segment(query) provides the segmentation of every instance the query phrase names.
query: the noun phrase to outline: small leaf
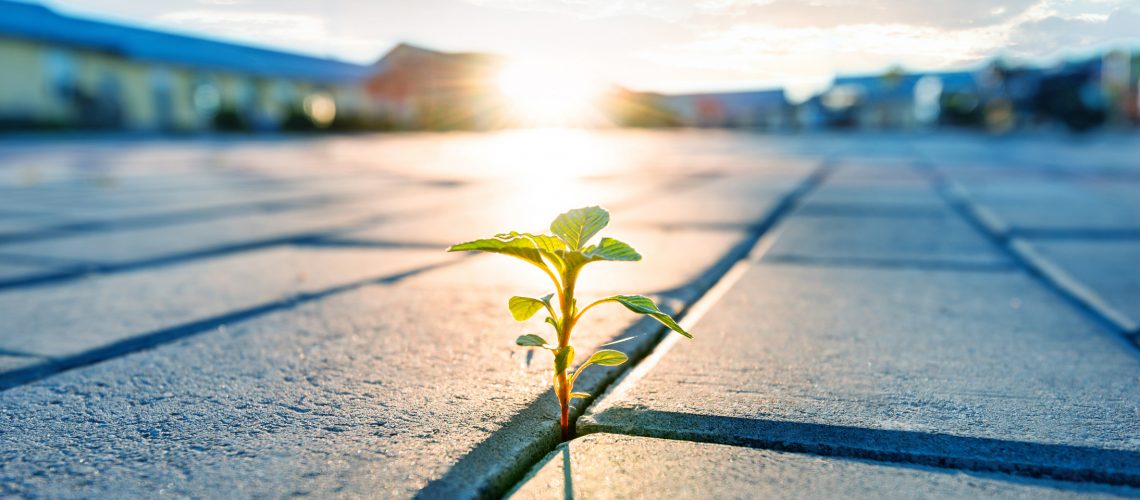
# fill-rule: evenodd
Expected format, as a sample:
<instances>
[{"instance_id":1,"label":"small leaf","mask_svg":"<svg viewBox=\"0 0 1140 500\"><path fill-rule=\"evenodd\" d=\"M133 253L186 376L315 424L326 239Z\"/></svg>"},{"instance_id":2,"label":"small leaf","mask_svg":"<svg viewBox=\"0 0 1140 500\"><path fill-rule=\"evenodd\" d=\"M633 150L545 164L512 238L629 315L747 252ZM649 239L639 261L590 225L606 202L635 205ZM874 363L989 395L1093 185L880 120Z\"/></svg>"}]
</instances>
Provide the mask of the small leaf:
<instances>
[{"instance_id":1,"label":"small leaf","mask_svg":"<svg viewBox=\"0 0 1140 500\"><path fill-rule=\"evenodd\" d=\"M584 363L577 368L570 380L571 388L579 375L585 370L585 368L593 364L597 364L605 366L616 366L621 364L628 360L628 356L620 351L605 349L596 352Z\"/></svg>"},{"instance_id":2,"label":"small leaf","mask_svg":"<svg viewBox=\"0 0 1140 500\"><path fill-rule=\"evenodd\" d=\"M691 334L683 329L671 316L660 310L652 300L646 297L639 295L617 295L603 300L612 300L620 303L630 310L637 313L649 315L671 329L689 338L694 338Z\"/></svg>"},{"instance_id":3,"label":"small leaf","mask_svg":"<svg viewBox=\"0 0 1140 500\"><path fill-rule=\"evenodd\" d=\"M615 366L620 365L628 360L628 356L621 351L605 349L606 350L599 350L592 355L583 366L590 364L597 364L605 366Z\"/></svg>"},{"instance_id":4,"label":"small leaf","mask_svg":"<svg viewBox=\"0 0 1140 500\"><path fill-rule=\"evenodd\" d=\"M449 252L460 251L480 251L507 255L522 259L546 270L546 265L542 258L541 252L535 247L535 243L531 240L520 236L500 235L506 238L499 237L476 240L451 246L448 250Z\"/></svg>"},{"instance_id":5,"label":"small leaf","mask_svg":"<svg viewBox=\"0 0 1140 500\"><path fill-rule=\"evenodd\" d=\"M496 239L518 239L529 241L540 254L550 260L560 272L565 270L565 264L562 260L560 253L566 250L566 244L557 236L539 234L521 233L514 231L508 233L496 235Z\"/></svg>"},{"instance_id":6,"label":"small leaf","mask_svg":"<svg viewBox=\"0 0 1140 500\"><path fill-rule=\"evenodd\" d=\"M555 332L558 332L561 328L557 320L556 321L553 317L547 316L549 317L545 318L545 322L549 324L554 328Z\"/></svg>"},{"instance_id":7,"label":"small leaf","mask_svg":"<svg viewBox=\"0 0 1140 500\"><path fill-rule=\"evenodd\" d=\"M541 299L536 299L528 297L514 296L509 299L508 305L512 315L516 321L525 321L530 318L541 309L549 306L549 300L552 295L548 295Z\"/></svg>"},{"instance_id":8,"label":"small leaf","mask_svg":"<svg viewBox=\"0 0 1140 500\"><path fill-rule=\"evenodd\" d=\"M585 399L590 397L590 394L582 392L573 392L569 394L571 400L572 399L577 398L581 398Z\"/></svg>"},{"instance_id":9,"label":"small leaf","mask_svg":"<svg viewBox=\"0 0 1140 500\"><path fill-rule=\"evenodd\" d=\"M535 334L520 335L516 340L516 344L520 346L551 348L554 347L548 343L543 337Z\"/></svg>"},{"instance_id":10,"label":"small leaf","mask_svg":"<svg viewBox=\"0 0 1140 500\"><path fill-rule=\"evenodd\" d=\"M554 364L555 374L563 373L572 363L574 359L574 348L571 346L565 346L565 347L555 350L555 360Z\"/></svg>"},{"instance_id":11,"label":"small leaf","mask_svg":"<svg viewBox=\"0 0 1140 500\"><path fill-rule=\"evenodd\" d=\"M609 212L597 206L593 206L571 210L560 215L551 223L550 230L557 236L572 250L579 250L596 234L609 223Z\"/></svg>"},{"instance_id":12,"label":"small leaf","mask_svg":"<svg viewBox=\"0 0 1140 500\"><path fill-rule=\"evenodd\" d=\"M592 261L600 260L611 261L639 261L642 257L639 253L626 243L607 237L603 237L597 246L592 246L583 253Z\"/></svg>"}]
</instances>

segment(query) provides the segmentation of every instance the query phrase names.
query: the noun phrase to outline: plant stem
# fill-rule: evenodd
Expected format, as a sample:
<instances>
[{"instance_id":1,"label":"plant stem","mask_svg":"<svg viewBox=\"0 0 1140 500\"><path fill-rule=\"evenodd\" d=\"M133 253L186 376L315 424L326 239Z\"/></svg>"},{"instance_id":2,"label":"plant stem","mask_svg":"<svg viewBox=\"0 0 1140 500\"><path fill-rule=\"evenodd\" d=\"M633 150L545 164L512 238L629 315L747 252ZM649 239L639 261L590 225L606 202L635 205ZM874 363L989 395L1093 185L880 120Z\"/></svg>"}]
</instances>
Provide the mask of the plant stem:
<instances>
[{"instance_id":1,"label":"plant stem","mask_svg":"<svg viewBox=\"0 0 1140 500\"><path fill-rule=\"evenodd\" d=\"M567 373L563 372L558 375L557 391L556 395L560 405L561 412L560 423L562 436L562 440L566 441L570 439L570 424L569 420L570 400L569 394L570 390L566 374Z\"/></svg>"},{"instance_id":2,"label":"plant stem","mask_svg":"<svg viewBox=\"0 0 1140 500\"><path fill-rule=\"evenodd\" d=\"M560 305L562 310L562 317L561 330L558 335L559 349L564 348L568 346L574 323L574 291L578 274L580 268L572 268L562 275L562 284ZM571 389L566 373L565 367L560 373L556 374L557 380L555 386L556 394L560 405L561 415L560 421L563 442L569 440L571 436L569 417Z\"/></svg>"}]
</instances>

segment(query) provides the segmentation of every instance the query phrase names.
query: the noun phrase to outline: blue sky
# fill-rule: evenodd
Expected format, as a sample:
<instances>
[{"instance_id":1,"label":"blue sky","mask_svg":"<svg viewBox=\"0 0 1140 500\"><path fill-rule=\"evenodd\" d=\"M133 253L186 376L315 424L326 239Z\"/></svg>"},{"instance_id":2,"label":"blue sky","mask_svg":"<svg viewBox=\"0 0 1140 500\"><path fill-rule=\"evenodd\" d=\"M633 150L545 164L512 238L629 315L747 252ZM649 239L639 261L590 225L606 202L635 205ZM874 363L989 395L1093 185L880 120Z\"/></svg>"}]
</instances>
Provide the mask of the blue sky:
<instances>
[{"instance_id":1,"label":"blue sky","mask_svg":"<svg viewBox=\"0 0 1140 500\"><path fill-rule=\"evenodd\" d=\"M650 1L606 0L148 0L42 0L61 11L367 63L403 40L441 50L494 52L527 61L563 65L634 89L673 92L754 88L781 85L806 91L836 74L878 71L897 63L913 69L952 69L972 66L1000 51L1009 57L1042 59L1117 43L1136 44L1140 31L1140 0L672 0Z\"/></svg>"}]
</instances>

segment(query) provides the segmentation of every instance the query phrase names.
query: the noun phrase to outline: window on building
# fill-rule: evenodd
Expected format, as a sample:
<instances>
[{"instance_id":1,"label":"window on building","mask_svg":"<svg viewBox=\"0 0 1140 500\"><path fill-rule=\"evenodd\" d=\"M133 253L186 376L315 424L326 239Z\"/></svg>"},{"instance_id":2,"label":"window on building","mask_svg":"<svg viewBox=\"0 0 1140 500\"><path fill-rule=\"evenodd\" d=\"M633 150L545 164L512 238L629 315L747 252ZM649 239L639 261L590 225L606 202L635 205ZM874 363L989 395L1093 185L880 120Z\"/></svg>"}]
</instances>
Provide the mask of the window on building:
<instances>
[{"instance_id":1,"label":"window on building","mask_svg":"<svg viewBox=\"0 0 1140 500\"><path fill-rule=\"evenodd\" d=\"M76 87L76 66L74 58L71 54L63 50L57 49L46 52L44 62L46 89L49 94L61 99L69 100L73 98Z\"/></svg>"},{"instance_id":2,"label":"window on building","mask_svg":"<svg viewBox=\"0 0 1140 500\"><path fill-rule=\"evenodd\" d=\"M197 81L194 86L192 94L192 104L198 116L204 119L212 119L216 115L220 108L222 103L220 91L214 79L208 76L201 76Z\"/></svg>"}]
</instances>

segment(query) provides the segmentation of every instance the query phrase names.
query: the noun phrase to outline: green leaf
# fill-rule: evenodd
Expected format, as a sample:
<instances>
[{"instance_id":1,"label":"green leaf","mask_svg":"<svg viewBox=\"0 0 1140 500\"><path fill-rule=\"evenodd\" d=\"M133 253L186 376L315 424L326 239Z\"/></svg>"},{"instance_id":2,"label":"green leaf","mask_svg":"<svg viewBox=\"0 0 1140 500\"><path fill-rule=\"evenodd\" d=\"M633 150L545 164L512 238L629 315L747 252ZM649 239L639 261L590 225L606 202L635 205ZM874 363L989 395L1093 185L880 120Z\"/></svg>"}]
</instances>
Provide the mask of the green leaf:
<instances>
[{"instance_id":1,"label":"green leaf","mask_svg":"<svg viewBox=\"0 0 1140 500\"><path fill-rule=\"evenodd\" d=\"M557 320L556 320L552 317L548 316L545 320L548 324L553 325L552 326L557 333L561 328Z\"/></svg>"},{"instance_id":2,"label":"green leaf","mask_svg":"<svg viewBox=\"0 0 1140 500\"><path fill-rule=\"evenodd\" d=\"M561 272L565 270L566 266L560 254L566 250L566 245L559 237L548 235L537 235L529 233L520 233L512 230L510 233L496 235L496 238L503 239L509 239L516 238L531 242L535 248L539 251L540 256L544 256Z\"/></svg>"},{"instance_id":3,"label":"green leaf","mask_svg":"<svg viewBox=\"0 0 1140 500\"><path fill-rule=\"evenodd\" d=\"M596 352L584 363L577 368L570 380L571 388L578 375L582 373L586 367L595 364L606 366L616 366L628 361L628 356L624 353L619 351L607 349L603 349Z\"/></svg>"},{"instance_id":4,"label":"green leaf","mask_svg":"<svg viewBox=\"0 0 1140 500\"><path fill-rule=\"evenodd\" d=\"M546 265L542 258L542 254L535 245L534 241L519 235L499 235L494 238L482 239L472 241L451 246L448 250L449 252L460 251L479 251L502 254L522 259L546 270Z\"/></svg>"},{"instance_id":5,"label":"green leaf","mask_svg":"<svg viewBox=\"0 0 1140 500\"><path fill-rule=\"evenodd\" d=\"M591 397L590 396L590 394L582 392L573 392L569 394L570 399L579 398L583 398L583 399Z\"/></svg>"},{"instance_id":6,"label":"green leaf","mask_svg":"<svg viewBox=\"0 0 1140 500\"><path fill-rule=\"evenodd\" d=\"M563 373L572 363L574 359L574 348L571 346L567 346L555 350L555 360L554 364L555 374Z\"/></svg>"},{"instance_id":7,"label":"green leaf","mask_svg":"<svg viewBox=\"0 0 1140 500\"><path fill-rule=\"evenodd\" d=\"M591 245L583 250L560 250L555 253L557 260L553 259L558 266L560 272L565 273L566 269L579 267L591 262L604 261L636 261L641 259L641 255L628 245L615 239L606 237L602 239L598 245Z\"/></svg>"},{"instance_id":8,"label":"green leaf","mask_svg":"<svg viewBox=\"0 0 1140 500\"><path fill-rule=\"evenodd\" d=\"M592 261L598 260L615 261L639 261L642 257L639 253L626 243L607 237L603 237L598 245L589 247L584 253Z\"/></svg>"},{"instance_id":9,"label":"green leaf","mask_svg":"<svg viewBox=\"0 0 1140 500\"><path fill-rule=\"evenodd\" d=\"M683 329L671 316L660 310L652 300L646 297L639 295L618 295L603 299L605 301L614 301L620 303L630 310L636 313L649 315L672 330L689 338L694 338L691 334Z\"/></svg>"},{"instance_id":10,"label":"green leaf","mask_svg":"<svg viewBox=\"0 0 1140 500\"><path fill-rule=\"evenodd\" d=\"M591 356L583 366L583 367L590 364L597 364L605 366L615 366L620 365L628 360L628 356L624 353L616 350L604 349L596 352Z\"/></svg>"},{"instance_id":11,"label":"green leaf","mask_svg":"<svg viewBox=\"0 0 1140 500\"><path fill-rule=\"evenodd\" d=\"M551 253L566 249L566 244L559 238L555 236L542 234L537 235L530 233L520 233L512 230L510 233L496 235L496 238L504 238L519 237L531 240L540 251Z\"/></svg>"},{"instance_id":12,"label":"green leaf","mask_svg":"<svg viewBox=\"0 0 1140 500\"><path fill-rule=\"evenodd\" d=\"M609 212L597 206L593 206L571 210L560 215L551 223L550 230L557 236L572 250L580 250L586 242L609 223Z\"/></svg>"},{"instance_id":13,"label":"green leaf","mask_svg":"<svg viewBox=\"0 0 1140 500\"><path fill-rule=\"evenodd\" d=\"M552 345L551 345L541 336L534 334L520 335L516 340L516 344L520 346L533 347L540 347L550 349L556 348Z\"/></svg>"},{"instance_id":14,"label":"green leaf","mask_svg":"<svg viewBox=\"0 0 1140 500\"><path fill-rule=\"evenodd\" d=\"M553 294L549 294L541 299L536 299L528 297L514 296L509 299L508 305L513 317L517 321L525 321L530 318L542 308L550 306L550 300Z\"/></svg>"}]
</instances>

